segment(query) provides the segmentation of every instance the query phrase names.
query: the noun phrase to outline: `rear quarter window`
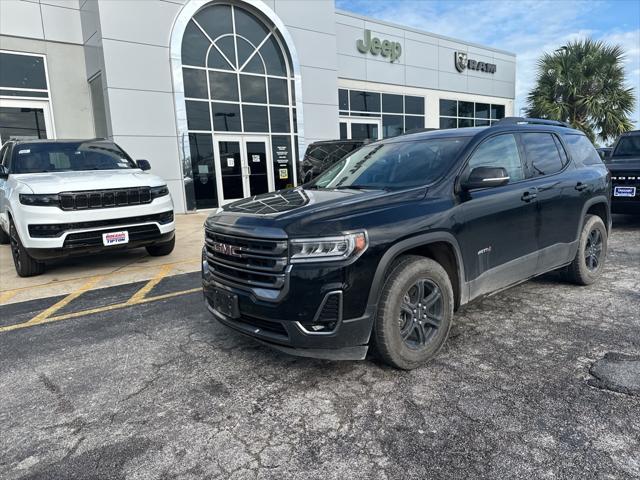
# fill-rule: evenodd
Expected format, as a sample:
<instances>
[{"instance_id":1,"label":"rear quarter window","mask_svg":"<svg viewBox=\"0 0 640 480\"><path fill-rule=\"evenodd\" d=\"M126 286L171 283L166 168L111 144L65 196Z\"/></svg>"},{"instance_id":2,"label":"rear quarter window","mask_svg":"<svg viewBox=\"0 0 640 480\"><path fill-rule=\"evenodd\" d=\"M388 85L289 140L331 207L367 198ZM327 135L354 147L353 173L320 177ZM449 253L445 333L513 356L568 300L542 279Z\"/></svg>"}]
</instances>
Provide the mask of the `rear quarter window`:
<instances>
[{"instance_id":1,"label":"rear quarter window","mask_svg":"<svg viewBox=\"0 0 640 480\"><path fill-rule=\"evenodd\" d=\"M579 165L583 165L587 166L592 165L602 165L603 163L594 146L586 136L577 134L565 134L564 139L569 150L569 152L574 161Z\"/></svg>"}]
</instances>

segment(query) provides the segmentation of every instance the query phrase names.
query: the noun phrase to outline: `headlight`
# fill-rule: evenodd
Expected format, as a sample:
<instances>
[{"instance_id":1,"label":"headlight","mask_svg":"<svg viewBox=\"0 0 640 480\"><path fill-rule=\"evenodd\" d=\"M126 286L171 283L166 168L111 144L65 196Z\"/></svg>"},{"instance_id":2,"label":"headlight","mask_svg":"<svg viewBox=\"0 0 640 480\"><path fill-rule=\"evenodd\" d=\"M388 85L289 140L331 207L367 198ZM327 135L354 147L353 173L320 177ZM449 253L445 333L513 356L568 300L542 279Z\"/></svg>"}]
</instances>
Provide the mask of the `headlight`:
<instances>
[{"instance_id":1,"label":"headlight","mask_svg":"<svg viewBox=\"0 0 640 480\"><path fill-rule=\"evenodd\" d=\"M19 197L20 203L31 206L59 206L60 204L59 198L58 194L20 194Z\"/></svg>"},{"instance_id":2,"label":"headlight","mask_svg":"<svg viewBox=\"0 0 640 480\"><path fill-rule=\"evenodd\" d=\"M343 260L361 255L366 249L368 245L368 241L366 232L349 233L342 236L316 238L312 239L294 239L290 240L291 263L337 261Z\"/></svg>"},{"instance_id":3,"label":"headlight","mask_svg":"<svg viewBox=\"0 0 640 480\"><path fill-rule=\"evenodd\" d=\"M157 187L151 187L150 189L151 197L152 201L153 199L168 195L169 193L168 187L165 185Z\"/></svg>"}]
</instances>

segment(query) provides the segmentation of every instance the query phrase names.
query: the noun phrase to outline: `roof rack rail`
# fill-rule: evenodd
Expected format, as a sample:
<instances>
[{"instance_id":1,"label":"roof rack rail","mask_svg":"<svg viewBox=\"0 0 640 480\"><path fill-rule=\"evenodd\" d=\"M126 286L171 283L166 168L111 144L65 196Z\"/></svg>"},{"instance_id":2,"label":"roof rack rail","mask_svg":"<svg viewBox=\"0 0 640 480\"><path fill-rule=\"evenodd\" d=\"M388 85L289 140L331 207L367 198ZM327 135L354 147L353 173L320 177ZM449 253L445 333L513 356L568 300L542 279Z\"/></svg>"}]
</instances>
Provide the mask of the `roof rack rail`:
<instances>
[{"instance_id":1,"label":"roof rack rail","mask_svg":"<svg viewBox=\"0 0 640 480\"><path fill-rule=\"evenodd\" d=\"M568 123L560 121L544 119L535 118L515 117L506 117L499 120L496 124L508 125L509 124L526 124L560 126L569 128L573 128Z\"/></svg>"}]
</instances>

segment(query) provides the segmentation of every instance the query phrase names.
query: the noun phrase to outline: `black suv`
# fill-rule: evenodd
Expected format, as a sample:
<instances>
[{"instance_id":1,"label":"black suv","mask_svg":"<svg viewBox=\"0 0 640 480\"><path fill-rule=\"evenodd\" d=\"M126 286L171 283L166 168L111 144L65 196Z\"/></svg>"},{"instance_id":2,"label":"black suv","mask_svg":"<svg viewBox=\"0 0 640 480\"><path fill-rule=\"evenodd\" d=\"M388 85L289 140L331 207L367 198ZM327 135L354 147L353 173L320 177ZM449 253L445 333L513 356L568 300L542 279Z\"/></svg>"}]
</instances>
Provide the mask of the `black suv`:
<instances>
[{"instance_id":1,"label":"black suv","mask_svg":"<svg viewBox=\"0 0 640 480\"><path fill-rule=\"evenodd\" d=\"M602 272L610 227L610 177L592 144L582 133L557 122L527 119L506 119L489 128L452 129L405 135L372 143L347 156L308 185L245 199L228 205L206 220L203 256L203 285L207 306L218 321L284 351L305 356L336 359L363 359L371 345L388 364L405 369L415 368L435 356L447 337L455 310L470 301L514 285L551 270L561 269L569 281L584 285L594 282Z\"/></svg>"},{"instance_id":2,"label":"black suv","mask_svg":"<svg viewBox=\"0 0 640 480\"><path fill-rule=\"evenodd\" d=\"M613 187L611 208L614 213L640 214L640 129L622 134L616 142L611 153L605 160L611 173L612 183Z\"/></svg>"}]
</instances>

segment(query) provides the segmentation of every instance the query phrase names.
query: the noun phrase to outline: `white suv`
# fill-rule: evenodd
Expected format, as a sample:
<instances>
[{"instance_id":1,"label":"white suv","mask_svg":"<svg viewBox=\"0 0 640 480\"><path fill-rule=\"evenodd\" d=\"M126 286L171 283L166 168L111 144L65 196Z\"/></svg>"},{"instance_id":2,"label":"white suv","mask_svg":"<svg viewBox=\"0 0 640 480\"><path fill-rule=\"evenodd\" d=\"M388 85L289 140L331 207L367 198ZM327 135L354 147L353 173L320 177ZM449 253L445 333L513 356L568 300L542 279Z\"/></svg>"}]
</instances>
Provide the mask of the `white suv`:
<instances>
[{"instance_id":1,"label":"white suv","mask_svg":"<svg viewBox=\"0 0 640 480\"><path fill-rule=\"evenodd\" d=\"M145 247L151 256L169 255L174 247L174 217L172 200L165 182L160 178L143 171L150 168L148 160L133 161L116 143L103 140L27 140L6 142L0 151L0 243L10 243L16 271L21 276L33 276L43 272L45 260L68 255L85 254L111 249Z\"/></svg>"}]
</instances>

